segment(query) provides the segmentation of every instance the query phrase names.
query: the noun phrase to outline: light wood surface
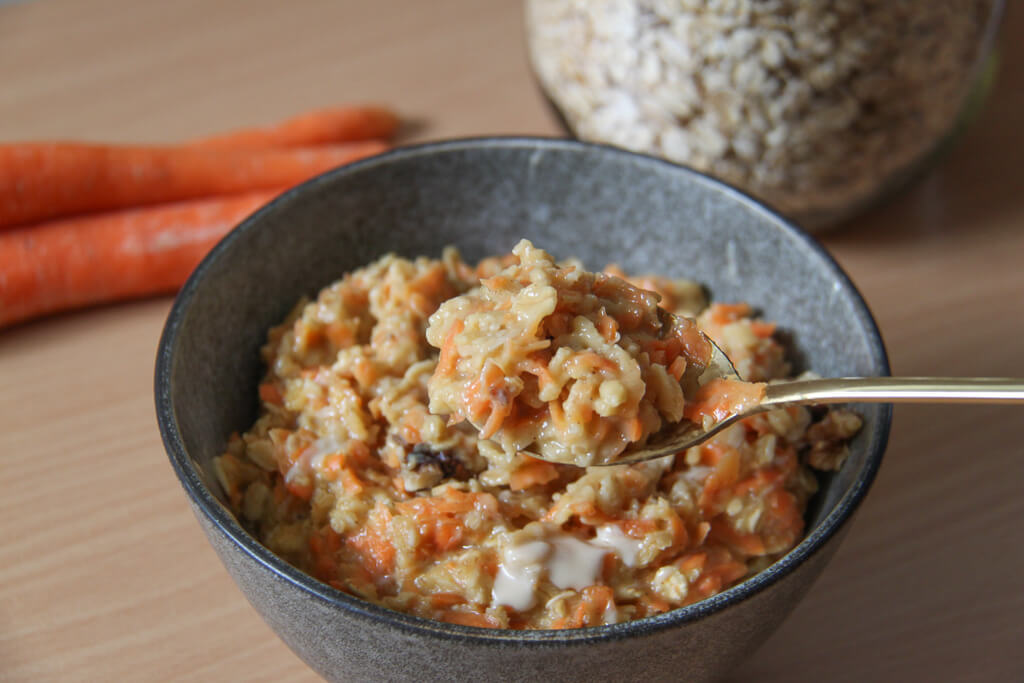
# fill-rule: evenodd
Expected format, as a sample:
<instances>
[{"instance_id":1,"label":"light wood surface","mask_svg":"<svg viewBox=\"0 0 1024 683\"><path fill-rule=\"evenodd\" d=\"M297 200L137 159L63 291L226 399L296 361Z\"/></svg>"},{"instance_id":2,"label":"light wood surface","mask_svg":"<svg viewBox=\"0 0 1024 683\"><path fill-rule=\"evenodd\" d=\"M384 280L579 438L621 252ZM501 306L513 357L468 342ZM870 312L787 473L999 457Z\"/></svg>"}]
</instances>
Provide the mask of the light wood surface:
<instances>
[{"instance_id":1,"label":"light wood surface","mask_svg":"<svg viewBox=\"0 0 1024 683\"><path fill-rule=\"evenodd\" d=\"M170 297L64 315L0 332L0 680L317 680L252 611L208 547L163 452L153 414L152 375L155 348ZM560 131L534 88L526 65L518 0L234 1L35 0L0 7L0 141L63 138L121 141L167 141L270 120L322 104L371 100L389 103L422 123L413 139L504 133L557 135ZM832 565L783 628L733 676L736 681L1024 681L1024 493L1024 410L1010 407L900 407L882 472ZM895 373L1024 376L1024 43L1024 6L1010 2L1000 79L982 117L943 162L909 191L823 240L865 294L886 337Z\"/></svg>"}]
</instances>

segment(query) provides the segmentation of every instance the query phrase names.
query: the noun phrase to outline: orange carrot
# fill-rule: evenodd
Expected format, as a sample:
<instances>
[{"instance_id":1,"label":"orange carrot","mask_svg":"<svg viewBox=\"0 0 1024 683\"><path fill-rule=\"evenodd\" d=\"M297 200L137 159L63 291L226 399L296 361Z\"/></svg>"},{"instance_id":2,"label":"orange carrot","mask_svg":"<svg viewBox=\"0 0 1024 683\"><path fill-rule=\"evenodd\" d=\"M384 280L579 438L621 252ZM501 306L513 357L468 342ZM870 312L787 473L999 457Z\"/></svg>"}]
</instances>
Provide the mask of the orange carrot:
<instances>
[{"instance_id":1,"label":"orange carrot","mask_svg":"<svg viewBox=\"0 0 1024 683\"><path fill-rule=\"evenodd\" d=\"M459 610L451 609L440 615L441 620L449 623L484 628L500 628L500 624L493 618L485 614Z\"/></svg>"},{"instance_id":2,"label":"orange carrot","mask_svg":"<svg viewBox=\"0 0 1024 683\"><path fill-rule=\"evenodd\" d=\"M377 140L311 148L273 149L223 149L196 147L157 147L104 145L63 142L0 144L0 229L66 215L291 186L332 168L385 150L387 145Z\"/></svg>"},{"instance_id":3,"label":"orange carrot","mask_svg":"<svg viewBox=\"0 0 1024 683\"><path fill-rule=\"evenodd\" d=\"M596 626L602 623L605 612L615 606L613 589L605 585L597 584L584 588L581 594L581 600L567 622L562 627L579 628L586 626Z\"/></svg>"},{"instance_id":4,"label":"orange carrot","mask_svg":"<svg viewBox=\"0 0 1024 683\"><path fill-rule=\"evenodd\" d=\"M699 421L702 416L707 415L718 421L758 404L764 399L766 388L764 383L751 383L729 379L717 378L707 383L698 390L692 401L684 409L684 416L690 421Z\"/></svg>"},{"instance_id":5,"label":"orange carrot","mask_svg":"<svg viewBox=\"0 0 1024 683\"><path fill-rule=\"evenodd\" d=\"M741 459L738 451L730 447L724 447L714 468L705 481L699 500L699 504L706 516L710 516L713 508L719 501L720 493L732 487L738 481ZM712 448L718 444L711 443L704 446L705 449Z\"/></svg>"},{"instance_id":6,"label":"orange carrot","mask_svg":"<svg viewBox=\"0 0 1024 683\"><path fill-rule=\"evenodd\" d=\"M258 385L258 392L261 400L268 403L279 405L283 405L283 396L280 387L274 383L270 382L265 382Z\"/></svg>"},{"instance_id":7,"label":"orange carrot","mask_svg":"<svg viewBox=\"0 0 1024 683\"><path fill-rule=\"evenodd\" d=\"M390 139L395 133L401 121L390 109L372 106L342 106L316 110L286 119L270 126L246 128L196 140L190 144L217 148L292 147L309 146L375 139Z\"/></svg>"},{"instance_id":8,"label":"orange carrot","mask_svg":"<svg viewBox=\"0 0 1024 683\"><path fill-rule=\"evenodd\" d=\"M741 302L739 303L716 303L711 305L710 310L710 316L713 323L719 325L725 325L738 320L751 314L752 310L749 304Z\"/></svg>"},{"instance_id":9,"label":"orange carrot","mask_svg":"<svg viewBox=\"0 0 1024 683\"><path fill-rule=\"evenodd\" d=\"M0 234L0 326L75 307L174 291L180 286L205 254L227 231L275 196L276 191L264 191L226 198L215 198L57 221Z\"/></svg>"},{"instance_id":10,"label":"orange carrot","mask_svg":"<svg viewBox=\"0 0 1024 683\"><path fill-rule=\"evenodd\" d=\"M440 592L434 593L430 596L430 603L432 607L440 609L448 608L465 602L465 598L461 594L452 592Z\"/></svg>"},{"instance_id":11,"label":"orange carrot","mask_svg":"<svg viewBox=\"0 0 1024 683\"><path fill-rule=\"evenodd\" d=\"M458 318L450 328L446 336L440 351L440 355L436 371L437 377L444 377L452 374L455 368L458 357L454 342L455 338L464 328L464 321Z\"/></svg>"},{"instance_id":12,"label":"orange carrot","mask_svg":"<svg viewBox=\"0 0 1024 683\"><path fill-rule=\"evenodd\" d=\"M378 579L385 579L393 570L396 558L396 549L389 538L390 530L391 514L382 503L378 503L376 507L372 510L365 526L357 534L347 537L344 543L358 555L365 569L374 577Z\"/></svg>"},{"instance_id":13,"label":"orange carrot","mask_svg":"<svg viewBox=\"0 0 1024 683\"><path fill-rule=\"evenodd\" d=\"M552 463L527 456L524 462L514 471L509 475L509 489L514 490L523 490L532 486L546 484L558 477L558 470Z\"/></svg>"},{"instance_id":14,"label":"orange carrot","mask_svg":"<svg viewBox=\"0 0 1024 683\"><path fill-rule=\"evenodd\" d=\"M292 495L303 500L308 500L312 497L313 491L313 485L307 481L295 480L290 481L286 481L285 486Z\"/></svg>"},{"instance_id":15,"label":"orange carrot","mask_svg":"<svg viewBox=\"0 0 1024 683\"><path fill-rule=\"evenodd\" d=\"M776 323L756 320L750 322L750 329L757 337L764 338L769 338L774 335L776 328Z\"/></svg>"}]
</instances>

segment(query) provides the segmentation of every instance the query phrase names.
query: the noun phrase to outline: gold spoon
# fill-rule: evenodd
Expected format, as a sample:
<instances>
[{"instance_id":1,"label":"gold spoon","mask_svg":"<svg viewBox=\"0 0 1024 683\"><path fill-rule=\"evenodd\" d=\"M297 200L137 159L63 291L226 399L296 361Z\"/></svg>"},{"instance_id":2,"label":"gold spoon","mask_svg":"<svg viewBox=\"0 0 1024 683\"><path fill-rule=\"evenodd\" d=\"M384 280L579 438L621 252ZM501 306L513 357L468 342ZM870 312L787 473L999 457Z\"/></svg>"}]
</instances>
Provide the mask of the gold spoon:
<instances>
[{"instance_id":1,"label":"gold spoon","mask_svg":"<svg viewBox=\"0 0 1024 683\"><path fill-rule=\"evenodd\" d=\"M706 429L700 424L685 420L670 425L653 435L644 445L626 449L618 458L598 465L613 465L633 463L671 455L700 444L737 421L755 414L789 405L847 403L1024 403L1024 378L873 377L869 378L835 378L791 381L767 384L761 401L740 407L737 411ZM712 341L712 361L697 381L701 386L715 378L741 380L727 355Z\"/></svg>"}]
</instances>

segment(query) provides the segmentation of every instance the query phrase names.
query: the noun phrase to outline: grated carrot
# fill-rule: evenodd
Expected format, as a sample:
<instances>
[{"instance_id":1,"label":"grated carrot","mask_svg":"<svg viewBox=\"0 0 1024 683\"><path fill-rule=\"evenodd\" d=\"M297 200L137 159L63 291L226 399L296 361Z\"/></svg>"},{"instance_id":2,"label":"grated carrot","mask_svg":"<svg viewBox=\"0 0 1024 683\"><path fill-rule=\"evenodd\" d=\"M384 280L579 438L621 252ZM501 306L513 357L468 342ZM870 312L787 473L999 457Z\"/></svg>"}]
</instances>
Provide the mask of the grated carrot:
<instances>
[{"instance_id":1,"label":"grated carrot","mask_svg":"<svg viewBox=\"0 0 1024 683\"><path fill-rule=\"evenodd\" d=\"M453 323L446 336L440 351L439 361L435 371L438 377L451 375L454 371L458 357L454 342L455 337L463 331L465 323L460 319Z\"/></svg>"},{"instance_id":2,"label":"grated carrot","mask_svg":"<svg viewBox=\"0 0 1024 683\"><path fill-rule=\"evenodd\" d=\"M440 620L450 623L483 628L501 628L501 624L496 620L485 614L452 609L445 612L440 616Z\"/></svg>"},{"instance_id":3,"label":"grated carrot","mask_svg":"<svg viewBox=\"0 0 1024 683\"><path fill-rule=\"evenodd\" d=\"M259 384L258 391L261 400L268 403L279 406L283 404L283 396L278 385L272 382L267 382Z\"/></svg>"},{"instance_id":4,"label":"grated carrot","mask_svg":"<svg viewBox=\"0 0 1024 683\"><path fill-rule=\"evenodd\" d=\"M445 609L466 602L462 595L452 592L439 592L431 595L430 600L431 606L438 609Z\"/></svg>"},{"instance_id":5,"label":"grated carrot","mask_svg":"<svg viewBox=\"0 0 1024 683\"><path fill-rule=\"evenodd\" d=\"M295 480L289 481L285 480L285 485L289 493L290 493L294 496L303 500L308 500L312 497L313 489L313 485L308 482Z\"/></svg>"},{"instance_id":6,"label":"grated carrot","mask_svg":"<svg viewBox=\"0 0 1024 683\"><path fill-rule=\"evenodd\" d=\"M618 322L611 316L604 314L599 320L598 329L603 338L609 343L615 343L618 339L619 335L618 330Z\"/></svg>"},{"instance_id":7,"label":"grated carrot","mask_svg":"<svg viewBox=\"0 0 1024 683\"><path fill-rule=\"evenodd\" d=\"M711 322L717 325L724 325L738 320L747 317L751 314L751 308L749 304L745 303L713 303L710 308L710 316Z\"/></svg>"},{"instance_id":8,"label":"grated carrot","mask_svg":"<svg viewBox=\"0 0 1024 683\"><path fill-rule=\"evenodd\" d=\"M736 482L738 478L740 465L740 455L738 451L730 447L724 447L713 471L706 478L703 489L698 502L705 514L709 517L723 493L730 489Z\"/></svg>"},{"instance_id":9,"label":"grated carrot","mask_svg":"<svg viewBox=\"0 0 1024 683\"><path fill-rule=\"evenodd\" d=\"M731 415L758 404L764 399L766 387L765 383L751 383L735 380L718 378L707 383L699 389L691 402L684 407L684 418L694 422L699 422L703 416L708 416L719 422Z\"/></svg>"},{"instance_id":10,"label":"grated carrot","mask_svg":"<svg viewBox=\"0 0 1024 683\"><path fill-rule=\"evenodd\" d=\"M765 339L773 336L776 329L776 324L768 322L755 320L750 323L751 330L755 336Z\"/></svg>"},{"instance_id":11,"label":"grated carrot","mask_svg":"<svg viewBox=\"0 0 1024 683\"><path fill-rule=\"evenodd\" d=\"M518 468L509 475L509 488L516 491L526 489L532 486L540 486L548 483L558 478L558 469L552 463L527 456Z\"/></svg>"},{"instance_id":12,"label":"grated carrot","mask_svg":"<svg viewBox=\"0 0 1024 683\"><path fill-rule=\"evenodd\" d=\"M366 523L358 533L345 539L345 543L359 558L365 569L373 577L378 580L386 578L393 571L396 557L396 549L389 539L389 528L392 515L382 503L378 503L369 516Z\"/></svg>"},{"instance_id":13,"label":"grated carrot","mask_svg":"<svg viewBox=\"0 0 1024 683\"><path fill-rule=\"evenodd\" d=\"M632 442L638 441L643 435L643 426L641 418L637 416L628 420L626 428L626 438Z\"/></svg>"},{"instance_id":14,"label":"grated carrot","mask_svg":"<svg viewBox=\"0 0 1024 683\"><path fill-rule=\"evenodd\" d=\"M687 360L682 356L678 356L668 367L668 371L677 381L681 381L683 375L687 366Z\"/></svg>"}]
</instances>

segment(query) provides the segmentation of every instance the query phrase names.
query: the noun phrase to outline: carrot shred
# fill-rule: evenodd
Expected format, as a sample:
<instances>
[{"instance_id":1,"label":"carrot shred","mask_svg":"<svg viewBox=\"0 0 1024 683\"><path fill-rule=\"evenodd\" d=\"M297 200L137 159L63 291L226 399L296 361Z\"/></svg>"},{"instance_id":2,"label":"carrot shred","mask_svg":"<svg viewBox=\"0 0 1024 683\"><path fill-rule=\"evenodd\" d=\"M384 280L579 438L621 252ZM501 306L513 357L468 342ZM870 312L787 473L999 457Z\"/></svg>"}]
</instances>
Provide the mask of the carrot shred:
<instances>
[{"instance_id":1,"label":"carrot shred","mask_svg":"<svg viewBox=\"0 0 1024 683\"><path fill-rule=\"evenodd\" d=\"M627 424L626 437L630 442L639 441L643 434L643 424L641 419L637 416L628 420Z\"/></svg>"},{"instance_id":2,"label":"carrot shred","mask_svg":"<svg viewBox=\"0 0 1024 683\"><path fill-rule=\"evenodd\" d=\"M290 481L286 480L285 485L289 493L303 500L308 500L312 497L313 487L311 483L294 480Z\"/></svg>"},{"instance_id":3,"label":"carrot shred","mask_svg":"<svg viewBox=\"0 0 1024 683\"><path fill-rule=\"evenodd\" d=\"M283 403L283 396L277 384L270 382L260 383L258 388L258 392L261 400L265 402L281 406Z\"/></svg>"},{"instance_id":4,"label":"carrot shred","mask_svg":"<svg viewBox=\"0 0 1024 683\"><path fill-rule=\"evenodd\" d=\"M709 416L718 421L759 403L764 399L766 385L762 383L752 383L729 379L717 378L700 387L692 401L688 402L684 409L684 418L698 423L703 416Z\"/></svg>"},{"instance_id":5,"label":"carrot shred","mask_svg":"<svg viewBox=\"0 0 1024 683\"><path fill-rule=\"evenodd\" d=\"M677 381L681 381L683 374L684 374L688 364L686 360L683 356L679 356L669 365L668 370L669 374Z\"/></svg>"},{"instance_id":6,"label":"carrot shred","mask_svg":"<svg viewBox=\"0 0 1024 683\"><path fill-rule=\"evenodd\" d=\"M365 569L377 580L386 579L394 569L396 550L389 538L389 527L391 516L386 507L379 503L371 513L365 526L356 534L347 538L345 542L359 557Z\"/></svg>"},{"instance_id":7,"label":"carrot shred","mask_svg":"<svg viewBox=\"0 0 1024 683\"><path fill-rule=\"evenodd\" d=\"M438 609L445 609L466 602L462 595L452 592L439 592L430 595L430 602L432 607Z\"/></svg>"},{"instance_id":8,"label":"carrot shred","mask_svg":"<svg viewBox=\"0 0 1024 683\"><path fill-rule=\"evenodd\" d=\"M755 533L738 533L725 519L716 519L711 524L711 533L712 537L741 552L748 556L761 556L767 553L763 539Z\"/></svg>"},{"instance_id":9,"label":"carrot shred","mask_svg":"<svg viewBox=\"0 0 1024 683\"><path fill-rule=\"evenodd\" d=\"M606 314L599 319L598 329L603 338L609 343L615 343L618 338L618 322L612 317Z\"/></svg>"},{"instance_id":10,"label":"carrot shred","mask_svg":"<svg viewBox=\"0 0 1024 683\"><path fill-rule=\"evenodd\" d=\"M713 323L719 325L724 325L749 316L751 312L750 304L742 303L715 303L710 306L710 318Z\"/></svg>"},{"instance_id":11,"label":"carrot shred","mask_svg":"<svg viewBox=\"0 0 1024 683\"><path fill-rule=\"evenodd\" d=\"M450 376L454 371L456 362L458 357L454 342L455 337L463 331L464 327L464 320L458 319L452 325L447 334L440 350L440 354L438 364L435 371L438 377Z\"/></svg>"},{"instance_id":12,"label":"carrot shred","mask_svg":"<svg viewBox=\"0 0 1024 683\"><path fill-rule=\"evenodd\" d=\"M710 517L713 508L722 496L738 479L740 463L740 455L738 451L729 447L721 448L721 454L713 470L706 479L698 503L704 512L706 516Z\"/></svg>"},{"instance_id":13,"label":"carrot shred","mask_svg":"<svg viewBox=\"0 0 1024 683\"><path fill-rule=\"evenodd\" d=\"M448 623L484 628L500 628L501 624L496 620L488 615L460 610L452 609L440 614L440 619Z\"/></svg>"},{"instance_id":14,"label":"carrot shred","mask_svg":"<svg viewBox=\"0 0 1024 683\"><path fill-rule=\"evenodd\" d=\"M516 491L526 489L532 486L541 486L558 478L558 469L552 463L527 456L524 463L509 475L509 488Z\"/></svg>"},{"instance_id":15,"label":"carrot shred","mask_svg":"<svg viewBox=\"0 0 1024 683\"><path fill-rule=\"evenodd\" d=\"M750 324L750 328L754 335L760 338L765 339L769 338L773 336L777 327L775 323L754 320Z\"/></svg>"}]
</instances>

